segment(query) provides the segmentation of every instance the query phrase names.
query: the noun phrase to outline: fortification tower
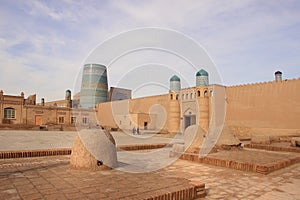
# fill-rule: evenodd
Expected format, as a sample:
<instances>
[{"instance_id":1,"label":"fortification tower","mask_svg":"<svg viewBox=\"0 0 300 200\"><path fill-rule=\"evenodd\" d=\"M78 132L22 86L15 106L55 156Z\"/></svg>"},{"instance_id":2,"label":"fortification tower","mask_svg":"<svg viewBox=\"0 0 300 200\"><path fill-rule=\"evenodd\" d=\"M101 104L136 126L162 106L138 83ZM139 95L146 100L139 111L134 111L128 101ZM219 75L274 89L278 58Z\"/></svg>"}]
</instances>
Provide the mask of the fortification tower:
<instances>
[{"instance_id":1,"label":"fortification tower","mask_svg":"<svg viewBox=\"0 0 300 200\"><path fill-rule=\"evenodd\" d=\"M170 80L170 90L177 91L181 89L181 85L180 78L177 76L175 75L171 77Z\"/></svg>"},{"instance_id":2,"label":"fortification tower","mask_svg":"<svg viewBox=\"0 0 300 200\"><path fill-rule=\"evenodd\" d=\"M81 85L80 98L80 103L81 107L86 108L94 107L97 104L107 101L108 93L107 71L107 70L104 65L96 64L85 64L83 70L82 81Z\"/></svg>"},{"instance_id":3,"label":"fortification tower","mask_svg":"<svg viewBox=\"0 0 300 200\"><path fill-rule=\"evenodd\" d=\"M209 84L208 72L203 69L202 69L196 73L196 86L208 86Z\"/></svg>"},{"instance_id":4,"label":"fortification tower","mask_svg":"<svg viewBox=\"0 0 300 200\"><path fill-rule=\"evenodd\" d=\"M44 106L45 106L45 99L43 98L41 98L41 105Z\"/></svg>"},{"instance_id":5,"label":"fortification tower","mask_svg":"<svg viewBox=\"0 0 300 200\"><path fill-rule=\"evenodd\" d=\"M168 131L171 132L179 132L180 126L180 112L179 95L179 91L181 88L180 78L177 76L175 75L170 78L170 88L169 95L170 93L169 99L168 126Z\"/></svg>"},{"instance_id":6,"label":"fortification tower","mask_svg":"<svg viewBox=\"0 0 300 200\"><path fill-rule=\"evenodd\" d=\"M276 71L275 74L275 81L277 82L281 82L282 80L282 72L280 71Z\"/></svg>"},{"instance_id":7,"label":"fortification tower","mask_svg":"<svg viewBox=\"0 0 300 200\"><path fill-rule=\"evenodd\" d=\"M199 119L199 125L206 131L208 130L209 124L209 96L208 85L209 83L208 74L209 73L202 69L196 73L196 91L197 101L199 113L198 121Z\"/></svg>"},{"instance_id":8,"label":"fortification tower","mask_svg":"<svg viewBox=\"0 0 300 200\"><path fill-rule=\"evenodd\" d=\"M71 108L72 107L71 92L70 90L66 90L65 97L66 102L67 100L67 107Z\"/></svg>"}]
</instances>

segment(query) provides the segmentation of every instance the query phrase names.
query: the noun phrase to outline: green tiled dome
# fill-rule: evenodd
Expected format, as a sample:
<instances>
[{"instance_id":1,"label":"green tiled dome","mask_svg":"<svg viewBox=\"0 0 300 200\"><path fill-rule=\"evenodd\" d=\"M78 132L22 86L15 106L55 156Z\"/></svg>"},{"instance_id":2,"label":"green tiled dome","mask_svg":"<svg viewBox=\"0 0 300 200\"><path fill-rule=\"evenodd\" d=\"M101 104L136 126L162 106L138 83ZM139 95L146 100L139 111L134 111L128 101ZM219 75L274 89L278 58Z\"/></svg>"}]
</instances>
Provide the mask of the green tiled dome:
<instances>
[{"instance_id":1,"label":"green tiled dome","mask_svg":"<svg viewBox=\"0 0 300 200\"><path fill-rule=\"evenodd\" d=\"M180 78L177 76L175 75L171 77L170 81L180 81Z\"/></svg>"},{"instance_id":2,"label":"green tiled dome","mask_svg":"<svg viewBox=\"0 0 300 200\"><path fill-rule=\"evenodd\" d=\"M208 76L208 72L203 69L202 69L196 73L196 76Z\"/></svg>"}]
</instances>

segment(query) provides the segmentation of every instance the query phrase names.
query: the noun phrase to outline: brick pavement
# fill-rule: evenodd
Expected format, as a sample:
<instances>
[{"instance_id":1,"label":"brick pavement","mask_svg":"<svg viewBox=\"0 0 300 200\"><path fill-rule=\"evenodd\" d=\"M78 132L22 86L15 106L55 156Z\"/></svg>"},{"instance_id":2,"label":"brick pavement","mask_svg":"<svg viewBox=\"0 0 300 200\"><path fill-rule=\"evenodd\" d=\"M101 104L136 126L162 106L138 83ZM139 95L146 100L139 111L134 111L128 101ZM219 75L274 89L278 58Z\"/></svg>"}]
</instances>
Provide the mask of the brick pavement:
<instances>
[{"instance_id":1,"label":"brick pavement","mask_svg":"<svg viewBox=\"0 0 300 200\"><path fill-rule=\"evenodd\" d=\"M291 166L266 175L241 171L182 160L178 160L171 165L155 172L149 173L132 174L116 170L91 172L74 171L68 169L69 156L56 156L52 157L44 157L0 160L0 199L107 199L119 199L126 196L130 199L139 199L157 192L167 192L171 190L179 189L175 187L188 187L188 180L202 182L206 183L207 195L204 199L258 199L262 200L269 199L300 199L300 164L296 164Z\"/></svg>"},{"instance_id":2,"label":"brick pavement","mask_svg":"<svg viewBox=\"0 0 300 200\"><path fill-rule=\"evenodd\" d=\"M164 177L157 173L127 173L117 170L95 171L91 172L85 171L69 170L69 156L61 156L59 157L18 158L0 160L0 199L147 199L154 197L164 196L168 199L173 199L173 196L182 197L189 197L193 198L195 194L195 185L191 184L189 180L181 178L176 178ZM199 184L201 189L204 185Z\"/></svg>"},{"instance_id":3,"label":"brick pavement","mask_svg":"<svg viewBox=\"0 0 300 200\"><path fill-rule=\"evenodd\" d=\"M207 192L205 199L228 199L232 200L237 199L259 199L261 200L274 199L295 200L300 199L300 163L279 170L266 175L250 172L242 171L226 168L203 164L183 160L179 160L167 167L159 171L160 174L173 177L183 177L190 180L204 182Z\"/></svg>"}]
</instances>

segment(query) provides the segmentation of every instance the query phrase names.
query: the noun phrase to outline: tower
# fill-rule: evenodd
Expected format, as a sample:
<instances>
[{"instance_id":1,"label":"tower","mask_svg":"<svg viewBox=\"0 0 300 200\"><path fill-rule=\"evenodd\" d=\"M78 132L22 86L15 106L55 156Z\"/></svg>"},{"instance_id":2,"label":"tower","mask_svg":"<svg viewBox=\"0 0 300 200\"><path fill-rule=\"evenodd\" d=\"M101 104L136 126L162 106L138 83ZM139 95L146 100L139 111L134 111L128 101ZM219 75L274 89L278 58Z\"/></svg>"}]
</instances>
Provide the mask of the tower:
<instances>
[{"instance_id":1,"label":"tower","mask_svg":"<svg viewBox=\"0 0 300 200\"><path fill-rule=\"evenodd\" d=\"M275 74L275 81L278 82L282 81L282 72L280 71L276 71Z\"/></svg>"},{"instance_id":2,"label":"tower","mask_svg":"<svg viewBox=\"0 0 300 200\"><path fill-rule=\"evenodd\" d=\"M80 98L80 105L84 108L88 108L93 107L97 104L108 101L107 100L108 92L107 69L104 65L96 64L85 64L83 70L82 81L81 85Z\"/></svg>"},{"instance_id":3,"label":"tower","mask_svg":"<svg viewBox=\"0 0 300 200\"><path fill-rule=\"evenodd\" d=\"M209 85L208 72L202 69L196 73L196 86L207 86Z\"/></svg>"},{"instance_id":4,"label":"tower","mask_svg":"<svg viewBox=\"0 0 300 200\"><path fill-rule=\"evenodd\" d=\"M71 95L71 91L70 90L66 90L65 99L67 102L67 107L69 107L70 108L72 104Z\"/></svg>"},{"instance_id":5,"label":"tower","mask_svg":"<svg viewBox=\"0 0 300 200\"><path fill-rule=\"evenodd\" d=\"M177 76L175 75L171 77L170 80L170 90L177 91L181 89L181 87L180 78Z\"/></svg>"},{"instance_id":6,"label":"tower","mask_svg":"<svg viewBox=\"0 0 300 200\"><path fill-rule=\"evenodd\" d=\"M70 90L66 90L65 96L65 100L71 100L71 91Z\"/></svg>"},{"instance_id":7,"label":"tower","mask_svg":"<svg viewBox=\"0 0 300 200\"><path fill-rule=\"evenodd\" d=\"M178 93L181 88L180 78L177 76L175 75L170 78L170 90L169 103L168 122L168 126L169 132L173 132L176 133L179 131L180 127L180 120L179 122L180 116L180 105L178 99L179 94Z\"/></svg>"},{"instance_id":8,"label":"tower","mask_svg":"<svg viewBox=\"0 0 300 200\"><path fill-rule=\"evenodd\" d=\"M200 127L207 131L209 126L209 92L208 88L209 82L209 78L208 80L209 74L204 70L202 69L196 73L196 91L198 108L199 114L199 119L198 117Z\"/></svg>"}]
</instances>

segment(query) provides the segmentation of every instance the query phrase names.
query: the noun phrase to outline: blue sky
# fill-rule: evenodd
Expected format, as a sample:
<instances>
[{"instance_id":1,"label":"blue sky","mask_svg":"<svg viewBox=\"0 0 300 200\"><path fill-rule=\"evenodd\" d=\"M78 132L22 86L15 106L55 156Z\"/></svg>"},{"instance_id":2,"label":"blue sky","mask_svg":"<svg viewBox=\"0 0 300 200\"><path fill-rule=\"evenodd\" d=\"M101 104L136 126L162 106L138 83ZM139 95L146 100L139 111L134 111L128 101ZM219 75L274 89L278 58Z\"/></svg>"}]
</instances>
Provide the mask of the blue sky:
<instances>
[{"instance_id":1,"label":"blue sky","mask_svg":"<svg viewBox=\"0 0 300 200\"><path fill-rule=\"evenodd\" d=\"M284 0L268 0L264 1L248 0L240 1L236 0L178 1L75 1L68 0L54 1L20 1L0 0L0 59L1 63L0 80L0 88L7 94L20 94L23 90L27 96L36 92L38 99L45 97L46 101L64 98L64 90L69 89L74 90L76 80L82 65L89 54L96 46L112 36L132 29L144 27L158 27L176 30L192 38L206 49L222 76L225 85L232 85L268 81L273 80L273 75L276 70L282 70L284 79L300 78L300 1ZM109 80L112 87L115 81L113 78ZM193 73L190 79L194 79Z\"/></svg>"}]
</instances>

